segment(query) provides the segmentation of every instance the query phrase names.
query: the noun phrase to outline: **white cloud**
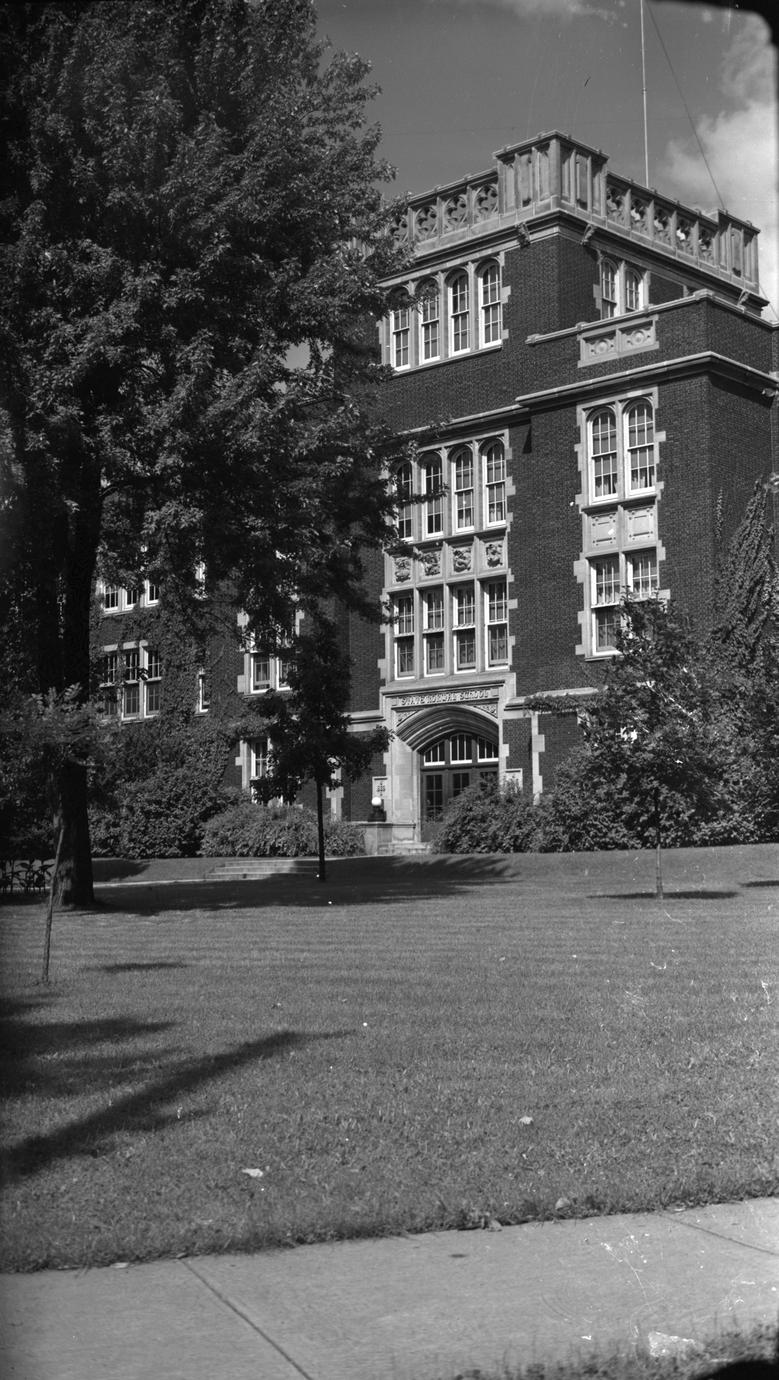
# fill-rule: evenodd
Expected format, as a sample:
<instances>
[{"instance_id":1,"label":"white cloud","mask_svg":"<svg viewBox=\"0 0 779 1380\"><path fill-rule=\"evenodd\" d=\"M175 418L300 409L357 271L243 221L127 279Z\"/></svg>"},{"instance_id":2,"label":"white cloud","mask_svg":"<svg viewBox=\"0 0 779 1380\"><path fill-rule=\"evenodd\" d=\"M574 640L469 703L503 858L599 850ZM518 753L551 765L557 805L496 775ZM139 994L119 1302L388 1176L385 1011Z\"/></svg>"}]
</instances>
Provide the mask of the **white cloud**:
<instances>
[{"instance_id":1,"label":"white cloud","mask_svg":"<svg viewBox=\"0 0 779 1380\"><path fill-rule=\"evenodd\" d=\"M451 8L477 7L499 9L511 11L519 17L545 17L557 19L600 18L613 23L618 17L615 11L624 8L624 0L616 0L616 5L612 2L611 8L605 9L590 0L427 0L428 3Z\"/></svg>"},{"instance_id":2,"label":"white cloud","mask_svg":"<svg viewBox=\"0 0 779 1380\"><path fill-rule=\"evenodd\" d=\"M696 121L697 132L711 172L710 176L694 138L685 141L673 140L668 146L657 176L657 184L676 194L682 202L711 210L719 203L712 176L726 208L735 215L753 222L760 229L759 256L762 289L774 308L766 314L774 320L779 312L779 220L777 214L777 173L779 166L779 147L775 85L776 54L769 41L765 22L756 15L748 16L732 39L723 63L721 93L726 106L718 114Z\"/></svg>"}]
</instances>

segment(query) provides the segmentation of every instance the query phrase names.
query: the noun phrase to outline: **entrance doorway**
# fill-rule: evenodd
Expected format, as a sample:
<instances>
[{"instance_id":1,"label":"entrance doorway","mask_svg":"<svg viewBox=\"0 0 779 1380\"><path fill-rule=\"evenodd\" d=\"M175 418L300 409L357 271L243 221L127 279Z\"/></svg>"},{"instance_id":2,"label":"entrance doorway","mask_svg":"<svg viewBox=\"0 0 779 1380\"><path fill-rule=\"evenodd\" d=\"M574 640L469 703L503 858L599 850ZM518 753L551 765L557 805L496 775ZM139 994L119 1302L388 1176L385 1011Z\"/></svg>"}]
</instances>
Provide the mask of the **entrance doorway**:
<instances>
[{"instance_id":1,"label":"entrance doorway","mask_svg":"<svg viewBox=\"0 0 779 1380\"><path fill-rule=\"evenodd\" d=\"M460 732L440 736L420 752L421 798L421 836L423 841L430 841L435 834L448 804L470 787L490 778L498 781L498 738Z\"/></svg>"}]
</instances>

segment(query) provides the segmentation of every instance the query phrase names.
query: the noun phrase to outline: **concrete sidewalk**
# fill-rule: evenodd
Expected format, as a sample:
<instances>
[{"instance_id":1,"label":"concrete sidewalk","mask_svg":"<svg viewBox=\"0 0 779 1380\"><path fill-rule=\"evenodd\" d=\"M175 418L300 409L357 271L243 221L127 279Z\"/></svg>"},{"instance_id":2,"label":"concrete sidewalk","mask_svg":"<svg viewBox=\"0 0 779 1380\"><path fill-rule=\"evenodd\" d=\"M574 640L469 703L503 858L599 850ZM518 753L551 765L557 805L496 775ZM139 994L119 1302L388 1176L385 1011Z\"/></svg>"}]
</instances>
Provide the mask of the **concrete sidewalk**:
<instances>
[{"instance_id":1,"label":"concrete sidewalk","mask_svg":"<svg viewBox=\"0 0 779 1380\"><path fill-rule=\"evenodd\" d=\"M204 1257L134 1266L1 1277L3 1328L0 1367L6 1380L326 1380L452 1380L462 1370L562 1359L639 1344L674 1351L683 1339L705 1342L728 1328L776 1323L779 1304L779 1199L766 1199L694 1210L539 1223L493 1231L453 1232L307 1247L248 1256Z\"/></svg>"}]
</instances>

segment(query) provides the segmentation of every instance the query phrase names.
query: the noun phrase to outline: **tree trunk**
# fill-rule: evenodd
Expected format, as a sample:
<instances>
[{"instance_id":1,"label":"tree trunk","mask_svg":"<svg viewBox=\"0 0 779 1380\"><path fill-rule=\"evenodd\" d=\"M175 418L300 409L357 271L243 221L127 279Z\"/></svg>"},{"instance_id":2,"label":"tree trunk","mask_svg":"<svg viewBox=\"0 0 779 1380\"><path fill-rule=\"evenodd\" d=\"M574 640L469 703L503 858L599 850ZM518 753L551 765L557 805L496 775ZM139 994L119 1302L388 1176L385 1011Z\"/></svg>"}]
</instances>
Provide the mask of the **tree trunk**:
<instances>
[{"instance_id":1,"label":"tree trunk","mask_svg":"<svg viewBox=\"0 0 779 1380\"><path fill-rule=\"evenodd\" d=\"M659 788L655 785L653 795L653 804L655 835L655 865L656 887L656 898L662 901L664 896L663 887L662 862L662 834L660 800Z\"/></svg>"},{"instance_id":2,"label":"tree trunk","mask_svg":"<svg viewBox=\"0 0 779 1380\"><path fill-rule=\"evenodd\" d=\"M52 925L55 894L55 886L61 858L64 832L62 825L60 825L57 841L54 863L50 882L47 906L41 981L48 985L49 977Z\"/></svg>"},{"instance_id":3,"label":"tree trunk","mask_svg":"<svg viewBox=\"0 0 779 1380\"><path fill-rule=\"evenodd\" d=\"M81 907L94 905L93 876L87 807L87 781L86 768L78 763L67 763L60 768L56 785L59 799L59 818L61 846L54 886L55 903L60 907L67 906Z\"/></svg>"},{"instance_id":4,"label":"tree trunk","mask_svg":"<svg viewBox=\"0 0 779 1380\"><path fill-rule=\"evenodd\" d=\"M61 695L67 688L78 685L81 704L89 698L90 674L90 622L94 588L94 576L102 507L99 469L77 442L71 451L65 450L61 458L60 490L52 489L50 469L45 465L36 473L37 483L31 484L30 501L48 515L49 546L41 552L36 590L37 616L37 670L40 694L46 695L52 690ZM92 863L87 810L87 773L84 764L65 761L50 771L50 790L58 830L62 831L61 854L54 882L54 897L56 906L89 906L94 904Z\"/></svg>"},{"instance_id":5,"label":"tree trunk","mask_svg":"<svg viewBox=\"0 0 779 1380\"><path fill-rule=\"evenodd\" d=\"M325 845L324 828L323 786L321 781L317 779L316 784L317 814L318 854L318 879L323 882L326 878Z\"/></svg>"}]
</instances>

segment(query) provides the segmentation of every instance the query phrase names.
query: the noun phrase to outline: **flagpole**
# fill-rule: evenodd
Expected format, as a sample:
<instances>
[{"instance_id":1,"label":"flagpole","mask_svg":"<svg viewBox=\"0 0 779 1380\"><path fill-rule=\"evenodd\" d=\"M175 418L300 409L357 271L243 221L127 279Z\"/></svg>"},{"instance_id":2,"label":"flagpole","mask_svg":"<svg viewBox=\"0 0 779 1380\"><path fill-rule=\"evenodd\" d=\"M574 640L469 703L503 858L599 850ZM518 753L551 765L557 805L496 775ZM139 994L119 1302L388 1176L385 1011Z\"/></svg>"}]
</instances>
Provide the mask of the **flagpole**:
<instances>
[{"instance_id":1,"label":"flagpole","mask_svg":"<svg viewBox=\"0 0 779 1380\"><path fill-rule=\"evenodd\" d=\"M643 126L644 150L645 185L649 187L649 172L647 126L647 98L646 75L645 48L644 21L644 0L639 0L640 12L641 51L642 67Z\"/></svg>"}]
</instances>

